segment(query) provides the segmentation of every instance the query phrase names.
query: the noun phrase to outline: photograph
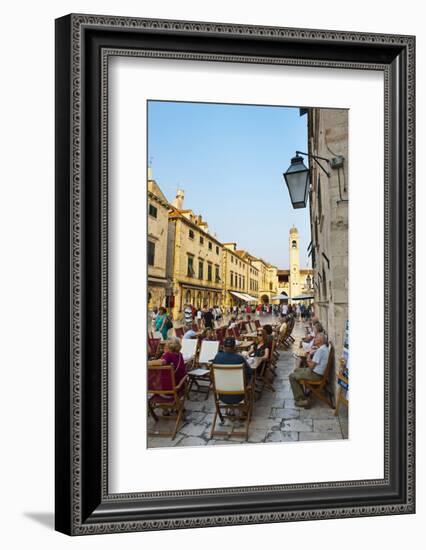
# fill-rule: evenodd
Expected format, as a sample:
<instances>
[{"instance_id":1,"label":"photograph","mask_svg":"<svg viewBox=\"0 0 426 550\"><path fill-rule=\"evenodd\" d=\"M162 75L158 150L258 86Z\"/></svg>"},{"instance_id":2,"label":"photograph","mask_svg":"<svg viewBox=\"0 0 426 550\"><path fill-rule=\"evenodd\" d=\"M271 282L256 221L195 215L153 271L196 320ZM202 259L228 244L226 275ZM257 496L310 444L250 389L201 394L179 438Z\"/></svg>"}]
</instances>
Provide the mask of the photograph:
<instances>
[{"instance_id":1,"label":"photograph","mask_svg":"<svg viewBox=\"0 0 426 550\"><path fill-rule=\"evenodd\" d=\"M348 305L349 215L349 110L340 108L147 100L147 114L147 245L147 448L212 446L211 445L286 443L345 440L349 438L349 309Z\"/></svg>"},{"instance_id":2,"label":"photograph","mask_svg":"<svg viewBox=\"0 0 426 550\"><path fill-rule=\"evenodd\" d=\"M70 535L120 533L410 514L415 512L414 277L415 38L411 33L374 32L177 19L76 14L60 16L55 22L55 255L55 529Z\"/></svg>"}]
</instances>

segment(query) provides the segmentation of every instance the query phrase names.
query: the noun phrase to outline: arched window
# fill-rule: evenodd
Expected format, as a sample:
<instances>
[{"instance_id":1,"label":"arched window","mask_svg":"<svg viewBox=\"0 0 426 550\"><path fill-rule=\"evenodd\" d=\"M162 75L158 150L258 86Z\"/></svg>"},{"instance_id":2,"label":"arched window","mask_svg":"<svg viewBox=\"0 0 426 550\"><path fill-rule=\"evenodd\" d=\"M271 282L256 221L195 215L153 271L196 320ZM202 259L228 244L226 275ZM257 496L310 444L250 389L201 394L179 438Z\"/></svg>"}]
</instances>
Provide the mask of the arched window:
<instances>
[{"instance_id":1,"label":"arched window","mask_svg":"<svg viewBox=\"0 0 426 550\"><path fill-rule=\"evenodd\" d=\"M298 241L294 240L292 242L292 248L295 248L293 249L297 248L297 242Z\"/></svg>"},{"instance_id":2,"label":"arched window","mask_svg":"<svg viewBox=\"0 0 426 550\"><path fill-rule=\"evenodd\" d=\"M191 294L189 290L187 290L186 295L186 303L190 304L191 302Z\"/></svg>"},{"instance_id":3,"label":"arched window","mask_svg":"<svg viewBox=\"0 0 426 550\"><path fill-rule=\"evenodd\" d=\"M309 274L306 278L306 286L309 288L311 288L312 280L310 275Z\"/></svg>"}]
</instances>

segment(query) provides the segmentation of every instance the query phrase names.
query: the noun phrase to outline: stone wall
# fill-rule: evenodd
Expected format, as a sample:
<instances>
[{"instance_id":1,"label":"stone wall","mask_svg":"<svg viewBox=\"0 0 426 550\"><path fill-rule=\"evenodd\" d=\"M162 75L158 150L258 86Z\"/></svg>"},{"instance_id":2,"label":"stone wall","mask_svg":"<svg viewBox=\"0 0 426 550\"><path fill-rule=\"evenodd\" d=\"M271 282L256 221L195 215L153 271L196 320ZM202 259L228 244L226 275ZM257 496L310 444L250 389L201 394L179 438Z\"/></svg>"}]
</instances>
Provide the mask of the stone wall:
<instances>
[{"instance_id":1,"label":"stone wall","mask_svg":"<svg viewBox=\"0 0 426 550\"><path fill-rule=\"evenodd\" d=\"M335 169L324 161L319 161L329 173L329 178L314 161L310 160L311 180L310 211L312 236L314 253L314 284L316 312L327 331L330 339L335 347L337 360L342 355L344 323L348 316L348 293L349 289L348 276L348 201L349 197L348 180L348 111L341 109L309 109L309 153L329 159L343 156L343 165Z\"/></svg>"}]
</instances>

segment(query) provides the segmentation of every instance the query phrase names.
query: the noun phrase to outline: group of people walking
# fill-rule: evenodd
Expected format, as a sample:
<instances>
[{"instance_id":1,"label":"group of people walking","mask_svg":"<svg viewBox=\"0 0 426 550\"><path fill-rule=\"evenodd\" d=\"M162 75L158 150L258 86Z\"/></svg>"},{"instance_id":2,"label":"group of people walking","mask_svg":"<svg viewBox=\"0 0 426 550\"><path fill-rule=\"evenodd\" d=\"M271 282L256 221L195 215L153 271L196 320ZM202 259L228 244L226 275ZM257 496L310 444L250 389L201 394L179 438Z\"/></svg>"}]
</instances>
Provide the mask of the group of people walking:
<instances>
[{"instance_id":1,"label":"group of people walking","mask_svg":"<svg viewBox=\"0 0 426 550\"><path fill-rule=\"evenodd\" d=\"M201 328L208 329L214 329L218 322L223 322L225 318L233 320L243 319L246 316L254 314L258 317L271 314L282 319L291 316L299 320L311 320L313 312L311 305L299 304L294 305L285 303L280 305L260 304L253 306L249 305L228 307L224 309L217 305L210 308L205 304L203 308L197 308L191 304L187 303L183 307L181 323L187 328L191 327L194 322ZM150 313L150 321L151 329L156 332L160 332L163 340L166 340L169 330L174 326L171 314L167 312L167 308L163 307L154 307Z\"/></svg>"}]
</instances>

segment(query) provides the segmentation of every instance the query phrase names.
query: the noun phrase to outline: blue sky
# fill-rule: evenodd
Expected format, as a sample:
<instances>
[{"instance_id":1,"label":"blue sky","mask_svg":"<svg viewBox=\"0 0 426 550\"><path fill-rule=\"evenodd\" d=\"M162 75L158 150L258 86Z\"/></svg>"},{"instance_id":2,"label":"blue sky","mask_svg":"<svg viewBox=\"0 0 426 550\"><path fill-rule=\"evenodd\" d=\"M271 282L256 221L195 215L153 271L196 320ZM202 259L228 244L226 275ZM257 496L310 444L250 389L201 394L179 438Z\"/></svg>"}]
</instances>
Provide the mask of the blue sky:
<instances>
[{"instance_id":1,"label":"blue sky","mask_svg":"<svg viewBox=\"0 0 426 550\"><path fill-rule=\"evenodd\" d=\"M300 266L309 265L306 249L310 241L309 208L293 210L282 174L287 169L296 150L307 151L307 116L299 116L299 109L293 108L262 106L148 101L148 156L151 160L153 177L171 203L178 187L185 190L185 207L201 215L208 222L210 231L222 242L237 242L238 248L246 250L281 268L288 268L288 231L293 224L298 228L300 237Z\"/></svg>"}]
</instances>

